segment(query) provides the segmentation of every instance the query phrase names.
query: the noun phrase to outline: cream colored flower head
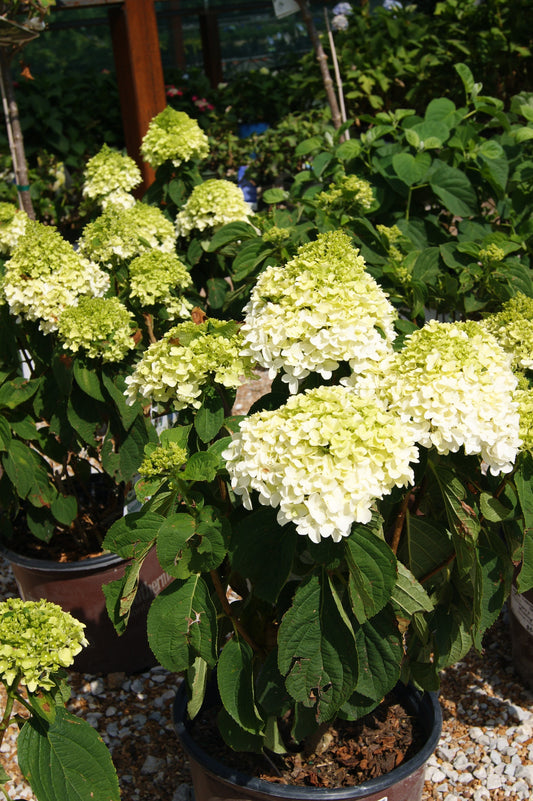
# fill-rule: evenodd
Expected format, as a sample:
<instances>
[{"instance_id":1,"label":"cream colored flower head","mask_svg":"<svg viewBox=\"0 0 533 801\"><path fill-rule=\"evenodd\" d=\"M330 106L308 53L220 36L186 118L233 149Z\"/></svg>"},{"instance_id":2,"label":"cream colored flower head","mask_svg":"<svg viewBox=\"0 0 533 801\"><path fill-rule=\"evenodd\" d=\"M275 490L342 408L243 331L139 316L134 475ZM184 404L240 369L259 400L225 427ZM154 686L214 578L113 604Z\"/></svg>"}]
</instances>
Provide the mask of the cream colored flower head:
<instances>
[{"instance_id":1,"label":"cream colored flower head","mask_svg":"<svg viewBox=\"0 0 533 801\"><path fill-rule=\"evenodd\" d=\"M125 378L128 388L126 394L129 403L144 399L156 404L169 405L178 410L188 407L197 408L201 407L201 395L207 385L217 383L227 388L236 388L253 375L252 363L240 355L242 340L238 327L235 323L213 320L197 324L191 321L181 323L171 329L160 341L149 346L132 375Z\"/></svg>"},{"instance_id":2,"label":"cream colored flower head","mask_svg":"<svg viewBox=\"0 0 533 801\"><path fill-rule=\"evenodd\" d=\"M295 257L285 265L268 267L259 277L245 308L245 320L242 330L244 337L244 353L269 370L271 379L280 370L292 393L297 392L299 383L311 373L318 373L327 380L342 362L347 362L355 373L365 372L391 352L395 334L393 325L397 315L385 293L365 270L365 261L345 233L338 231L319 235L316 241L302 246Z\"/></svg>"},{"instance_id":3,"label":"cream colored flower head","mask_svg":"<svg viewBox=\"0 0 533 801\"><path fill-rule=\"evenodd\" d=\"M133 336L135 325L133 316L118 298L85 298L79 300L78 306L65 310L59 318L58 334L65 349L75 353L81 350L91 358L102 358L103 362L120 362L129 351L135 347Z\"/></svg>"},{"instance_id":4,"label":"cream colored flower head","mask_svg":"<svg viewBox=\"0 0 533 801\"><path fill-rule=\"evenodd\" d=\"M511 355L513 367L517 369L524 369L533 370L533 299L520 292L503 304L501 311L488 316L482 323L486 330L493 334L503 349Z\"/></svg>"},{"instance_id":5,"label":"cream colored flower head","mask_svg":"<svg viewBox=\"0 0 533 801\"><path fill-rule=\"evenodd\" d=\"M174 167L179 167L182 163L195 159L205 159L209 153L208 139L197 123L184 112L177 111L168 106L150 122L147 132L142 141L141 150L142 155L146 162L156 169L166 161L171 161Z\"/></svg>"},{"instance_id":6,"label":"cream colored flower head","mask_svg":"<svg viewBox=\"0 0 533 801\"><path fill-rule=\"evenodd\" d=\"M499 346L495 339L478 323L471 321L463 323L443 323L432 321L407 338L404 348L394 356L390 369L383 377L382 381L391 409L416 426L416 440L426 448L434 447L441 454L458 451L462 447L466 454L479 454L493 475L512 470L520 444L518 407L512 396L518 383L511 369L509 357Z\"/></svg>"},{"instance_id":7,"label":"cream colored flower head","mask_svg":"<svg viewBox=\"0 0 533 801\"><path fill-rule=\"evenodd\" d=\"M20 315L29 320L38 321L40 329L47 333L57 330L59 317L65 309L76 305L81 296L102 296L109 287L109 276L93 263L79 253L52 227L28 219L24 235L19 239L10 259L6 264L2 289L13 315Z\"/></svg>"},{"instance_id":8,"label":"cream colored flower head","mask_svg":"<svg viewBox=\"0 0 533 801\"><path fill-rule=\"evenodd\" d=\"M235 184L229 181L221 179L210 179L195 187L182 210L178 214L176 220L176 229L178 236L187 237L194 229L201 232L207 229L215 229L232 222L247 221L253 214L251 207L244 199L241 189Z\"/></svg>"},{"instance_id":9,"label":"cream colored flower head","mask_svg":"<svg viewBox=\"0 0 533 801\"><path fill-rule=\"evenodd\" d=\"M189 317L193 306L191 302L181 296L182 292L192 286L192 279L186 267L175 254L161 252L154 250L137 257L131 261L128 268L130 277L130 296L139 300L141 306L151 306L155 304L164 304L169 318L174 319Z\"/></svg>"},{"instance_id":10,"label":"cream colored flower head","mask_svg":"<svg viewBox=\"0 0 533 801\"><path fill-rule=\"evenodd\" d=\"M9 254L16 245L19 239L24 233L28 219L28 215L24 211L17 208L14 204L5 202L0 202L0 254Z\"/></svg>"},{"instance_id":11,"label":"cream colored flower head","mask_svg":"<svg viewBox=\"0 0 533 801\"><path fill-rule=\"evenodd\" d=\"M83 196L96 201L103 209L109 205L128 208L135 204L135 199L130 191L141 183L141 173L135 161L128 156L104 144L100 151L87 162L84 172Z\"/></svg>"},{"instance_id":12,"label":"cream colored flower head","mask_svg":"<svg viewBox=\"0 0 533 801\"><path fill-rule=\"evenodd\" d=\"M250 491L256 490L261 504L279 508L277 518L280 525L290 522L294 523L298 532L316 542L329 536L336 542L349 535L353 522L369 523L376 500L391 492L392 488L413 484L414 476L411 464L419 460L412 429L397 414L391 413L377 400L362 399L351 389L339 386L324 386L290 397L285 405L274 411L264 411L252 415L241 422L239 432L223 454L233 490L242 497L245 508L252 509Z\"/></svg>"},{"instance_id":13,"label":"cream colored flower head","mask_svg":"<svg viewBox=\"0 0 533 801\"><path fill-rule=\"evenodd\" d=\"M10 686L16 681L24 685L32 692L39 688L48 690L54 687L55 682L52 676L58 671L71 665L75 657L88 642L84 635L84 625L55 604L45 601L23 601L18 598L10 598L0 603L0 680Z\"/></svg>"},{"instance_id":14,"label":"cream colored flower head","mask_svg":"<svg viewBox=\"0 0 533 801\"><path fill-rule=\"evenodd\" d=\"M176 241L174 226L158 208L137 201L131 208L121 209L111 206L107 207L99 217L85 226L79 241L80 252L87 257L103 265L111 266L117 262L127 260L154 249L167 253L174 253Z\"/></svg>"}]
</instances>

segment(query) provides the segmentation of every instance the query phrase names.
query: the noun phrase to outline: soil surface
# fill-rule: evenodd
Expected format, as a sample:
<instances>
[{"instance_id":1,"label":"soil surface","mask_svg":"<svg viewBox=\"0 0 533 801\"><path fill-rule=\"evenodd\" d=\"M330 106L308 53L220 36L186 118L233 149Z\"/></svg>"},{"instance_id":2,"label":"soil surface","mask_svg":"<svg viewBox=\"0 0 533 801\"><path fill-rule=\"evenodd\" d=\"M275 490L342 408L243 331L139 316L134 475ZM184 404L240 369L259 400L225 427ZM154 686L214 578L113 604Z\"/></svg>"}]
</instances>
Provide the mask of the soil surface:
<instances>
[{"instance_id":1,"label":"soil surface","mask_svg":"<svg viewBox=\"0 0 533 801\"><path fill-rule=\"evenodd\" d=\"M311 756L300 750L281 755L271 753L266 759L263 755L237 753L227 747L218 734L216 723L216 713L213 709L200 714L192 726L191 733L198 745L215 759L240 771L265 780L283 784L324 788L353 786L388 773L420 750L426 739L419 722L390 694L376 710L355 722L339 720L327 729L320 741L318 748Z\"/></svg>"}]
</instances>

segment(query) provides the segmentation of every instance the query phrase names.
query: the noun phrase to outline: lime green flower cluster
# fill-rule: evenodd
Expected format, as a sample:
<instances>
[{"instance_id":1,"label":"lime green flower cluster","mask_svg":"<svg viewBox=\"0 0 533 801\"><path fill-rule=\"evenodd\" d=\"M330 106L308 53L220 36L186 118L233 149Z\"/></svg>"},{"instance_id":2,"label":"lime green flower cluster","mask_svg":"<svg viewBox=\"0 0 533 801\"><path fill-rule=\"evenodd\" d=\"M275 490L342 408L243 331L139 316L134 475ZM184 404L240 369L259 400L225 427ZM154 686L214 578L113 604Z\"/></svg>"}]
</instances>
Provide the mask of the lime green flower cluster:
<instances>
[{"instance_id":1,"label":"lime green flower cluster","mask_svg":"<svg viewBox=\"0 0 533 801\"><path fill-rule=\"evenodd\" d=\"M493 243L484 248L479 251L479 260L485 268L493 267L494 265L502 262L505 257L505 251Z\"/></svg>"},{"instance_id":2,"label":"lime green flower cluster","mask_svg":"<svg viewBox=\"0 0 533 801\"><path fill-rule=\"evenodd\" d=\"M14 204L6 202L0 202L0 254L9 254L16 245L18 240L24 233L28 217L24 211L17 208Z\"/></svg>"},{"instance_id":3,"label":"lime green flower cluster","mask_svg":"<svg viewBox=\"0 0 533 801\"><path fill-rule=\"evenodd\" d=\"M10 687L17 680L27 687L29 692L34 692L38 687L47 690L53 688L55 683L51 676L55 672L72 664L74 658L88 643L84 635L84 625L55 604L45 601L24 601L18 598L10 598L0 603L0 680Z\"/></svg>"},{"instance_id":4,"label":"lime green flower cluster","mask_svg":"<svg viewBox=\"0 0 533 801\"><path fill-rule=\"evenodd\" d=\"M75 353L82 349L91 358L102 358L103 362L120 362L130 349L136 347L132 334L135 323L132 315L117 297L105 298L86 298L80 298L77 308L73 307L64 311L59 319L58 334L65 348Z\"/></svg>"},{"instance_id":5,"label":"lime green flower cluster","mask_svg":"<svg viewBox=\"0 0 533 801\"><path fill-rule=\"evenodd\" d=\"M221 179L210 179L195 187L182 210L178 214L176 220L176 229L178 236L186 237L194 230L203 231L207 229L214 229L229 223L239 221L247 221L249 217L253 215L253 210L245 201L241 189L235 184L229 181Z\"/></svg>"},{"instance_id":6,"label":"lime green flower cluster","mask_svg":"<svg viewBox=\"0 0 533 801\"><path fill-rule=\"evenodd\" d=\"M387 240L389 246L396 245L400 240L404 238L403 234L397 225L390 226L386 226L382 224L378 224L376 227L379 233L383 235Z\"/></svg>"},{"instance_id":7,"label":"lime green flower cluster","mask_svg":"<svg viewBox=\"0 0 533 801\"><path fill-rule=\"evenodd\" d=\"M169 319L184 318L189 316L192 308L192 303L179 295L182 291L192 286L192 279L186 267L180 259L174 254L154 250L142 254L131 261L129 265L130 285L130 295L134 298L138 298L142 306L149 306L159 303L165 304Z\"/></svg>"},{"instance_id":8,"label":"lime green flower cluster","mask_svg":"<svg viewBox=\"0 0 533 801\"><path fill-rule=\"evenodd\" d=\"M263 232L262 237L264 242L269 242L276 246L281 245L289 239L291 235L290 229L286 228L282 228L278 226L272 226L271 228Z\"/></svg>"},{"instance_id":9,"label":"lime green flower cluster","mask_svg":"<svg viewBox=\"0 0 533 801\"><path fill-rule=\"evenodd\" d=\"M513 368L533 370L533 299L521 293L519 293L504 303L500 312L488 316L483 322L484 327L496 338L503 349L511 355Z\"/></svg>"},{"instance_id":10,"label":"lime green flower cluster","mask_svg":"<svg viewBox=\"0 0 533 801\"><path fill-rule=\"evenodd\" d=\"M124 209L108 206L98 218L85 226L79 241L80 252L85 256L103 265L110 265L122 260L127 260L153 249L172 254L175 248L175 233L173 225L158 208L137 201L131 208Z\"/></svg>"},{"instance_id":11,"label":"lime green flower cluster","mask_svg":"<svg viewBox=\"0 0 533 801\"><path fill-rule=\"evenodd\" d=\"M156 446L144 459L139 468L139 474L145 478L152 479L172 472L178 469L186 463L188 456L187 451L175 442L170 441L166 444Z\"/></svg>"},{"instance_id":12,"label":"lime green flower cluster","mask_svg":"<svg viewBox=\"0 0 533 801\"><path fill-rule=\"evenodd\" d=\"M2 290L12 313L39 322L39 326L46 334L57 330L58 320L64 310L76 305L81 296L102 296L109 287L109 276L97 266L79 253L52 227L28 219L24 235L20 237L10 259L6 264Z\"/></svg>"},{"instance_id":13,"label":"lime green flower cluster","mask_svg":"<svg viewBox=\"0 0 533 801\"><path fill-rule=\"evenodd\" d=\"M365 261L343 231L320 234L316 241L300 247L295 257L285 265L268 267L259 277L244 311L246 315L242 330L244 337L244 353L269 370L272 379L280 369L292 392L296 392L300 381L313 372L317 372L325 379L330 378L341 362L349 362L351 369L358 373L369 369L371 364L380 362L391 350L395 334L393 326L396 314L385 293L365 270Z\"/></svg>"},{"instance_id":14,"label":"lime green flower cluster","mask_svg":"<svg viewBox=\"0 0 533 801\"><path fill-rule=\"evenodd\" d=\"M533 389L527 388L522 388L518 387L513 398L518 405L520 420L519 436L522 442L520 449L533 455Z\"/></svg>"},{"instance_id":15,"label":"lime green flower cluster","mask_svg":"<svg viewBox=\"0 0 533 801\"><path fill-rule=\"evenodd\" d=\"M342 177L334 183L330 184L329 189L323 191L317 195L315 199L319 207L326 210L336 208L340 209L344 212L354 214L360 212L368 211L372 206L375 200L372 187L366 180L361 179L354 175L342 176Z\"/></svg>"},{"instance_id":16,"label":"lime green flower cluster","mask_svg":"<svg viewBox=\"0 0 533 801\"><path fill-rule=\"evenodd\" d=\"M156 169L166 161L171 161L174 167L178 167L184 162L194 159L204 159L209 153L208 138L198 125L197 121L192 119L184 112L177 111L168 106L150 122L147 132L142 141L141 152L146 162Z\"/></svg>"},{"instance_id":17,"label":"lime green flower cluster","mask_svg":"<svg viewBox=\"0 0 533 801\"><path fill-rule=\"evenodd\" d=\"M141 173L135 161L128 156L104 144L100 151L87 162L84 173L84 183L82 192L84 196L97 202L104 208L110 205L128 208L134 205L135 200L130 191L141 183Z\"/></svg>"},{"instance_id":18,"label":"lime green flower cluster","mask_svg":"<svg viewBox=\"0 0 533 801\"><path fill-rule=\"evenodd\" d=\"M132 376L125 378L128 386L126 393L129 404L140 398L158 404L171 404L176 411L187 407L200 408L202 391L205 385L214 382L228 388L236 388L241 385L243 378L253 378L252 362L241 355L242 339L237 324L214 320L207 320L202 323L184 322L174 327L159 341L150 345L137 365Z\"/></svg>"},{"instance_id":19,"label":"lime green flower cluster","mask_svg":"<svg viewBox=\"0 0 533 801\"><path fill-rule=\"evenodd\" d=\"M278 410L259 412L243 420L239 431L223 454L234 491L243 497L244 508L251 509L250 490L256 490L263 505L279 506L277 520L281 526L292 520L300 534L309 536L313 543L330 536L335 542L349 535L353 521L364 523L370 522L375 500L389 493L394 487L411 484L414 479L411 463L418 461L418 451L415 445L413 432L400 416L391 413L377 400L362 399L351 389L338 386L323 386L292 397Z\"/></svg>"},{"instance_id":20,"label":"lime green flower cluster","mask_svg":"<svg viewBox=\"0 0 533 801\"><path fill-rule=\"evenodd\" d=\"M519 448L519 419L517 405L512 396L518 383L511 369L508 355L499 347L497 341L478 322L443 323L433 320L407 338L403 349L395 354L382 379L391 408L415 425L417 442L425 447L434 447L441 454L458 451L462 446L466 454L480 454L493 475L511 471Z\"/></svg>"}]
</instances>

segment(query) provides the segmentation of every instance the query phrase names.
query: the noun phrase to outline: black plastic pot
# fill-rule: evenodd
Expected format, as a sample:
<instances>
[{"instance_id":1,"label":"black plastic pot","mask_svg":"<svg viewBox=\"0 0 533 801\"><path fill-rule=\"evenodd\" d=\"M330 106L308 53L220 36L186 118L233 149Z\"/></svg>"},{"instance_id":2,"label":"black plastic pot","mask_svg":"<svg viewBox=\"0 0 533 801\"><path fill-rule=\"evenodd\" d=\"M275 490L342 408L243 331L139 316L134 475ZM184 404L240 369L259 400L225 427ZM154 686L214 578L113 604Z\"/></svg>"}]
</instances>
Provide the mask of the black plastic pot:
<instances>
[{"instance_id":1,"label":"black plastic pot","mask_svg":"<svg viewBox=\"0 0 533 801\"><path fill-rule=\"evenodd\" d=\"M520 594L513 585L509 603L509 619L513 664L516 671L527 687L533 690L533 590Z\"/></svg>"},{"instance_id":2,"label":"black plastic pot","mask_svg":"<svg viewBox=\"0 0 533 801\"><path fill-rule=\"evenodd\" d=\"M200 748L191 734L186 712L187 698L184 683L178 690L174 706L174 721L177 734L189 760L194 787L195 801L216 801L220 799L269 801L275 798L290 800L323 801L347 801L353 800L378 801L421 801L426 763L438 744L442 727L442 714L436 693L421 694L412 687L397 686L398 700L413 714L418 717L426 737L424 745L417 754L386 775L353 787L329 789L284 785L273 783L241 773L220 763Z\"/></svg>"},{"instance_id":3,"label":"black plastic pot","mask_svg":"<svg viewBox=\"0 0 533 801\"><path fill-rule=\"evenodd\" d=\"M45 599L59 605L86 625L85 634L90 643L75 659L73 669L85 673L135 672L144 670L156 664L155 658L148 644L146 625L148 610L152 600L172 579L162 569L158 561L154 547L147 557L141 570L138 593L132 608L126 633L118 636L107 614L102 585L122 577L128 562L114 554L106 554L75 562L59 562L25 557L6 549L2 549L3 555L10 564L22 599L27 600Z\"/></svg>"}]
</instances>

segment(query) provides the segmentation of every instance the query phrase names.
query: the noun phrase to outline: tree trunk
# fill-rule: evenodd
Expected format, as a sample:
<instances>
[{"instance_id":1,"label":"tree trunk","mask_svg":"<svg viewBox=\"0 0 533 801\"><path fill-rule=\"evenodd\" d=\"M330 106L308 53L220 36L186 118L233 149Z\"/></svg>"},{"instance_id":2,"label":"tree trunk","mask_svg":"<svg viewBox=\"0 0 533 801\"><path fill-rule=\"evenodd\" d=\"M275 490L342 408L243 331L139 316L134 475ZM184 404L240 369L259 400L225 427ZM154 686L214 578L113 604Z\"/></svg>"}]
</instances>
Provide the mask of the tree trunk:
<instances>
[{"instance_id":1,"label":"tree trunk","mask_svg":"<svg viewBox=\"0 0 533 801\"><path fill-rule=\"evenodd\" d=\"M2 99L10 150L12 158L20 208L24 210L31 219L35 219L35 214L30 194L28 173L23 138L10 68L12 56L11 48L3 45L0 49L0 84Z\"/></svg>"},{"instance_id":2,"label":"tree trunk","mask_svg":"<svg viewBox=\"0 0 533 801\"><path fill-rule=\"evenodd\" d=\"M327 63L327 56L322 45L306 0L297 0L313 46L320 69L327 98L331 111L333 124L336 129L340 128L342 123L341 115L334 86Z\"/></svg>"}]
</instances>

